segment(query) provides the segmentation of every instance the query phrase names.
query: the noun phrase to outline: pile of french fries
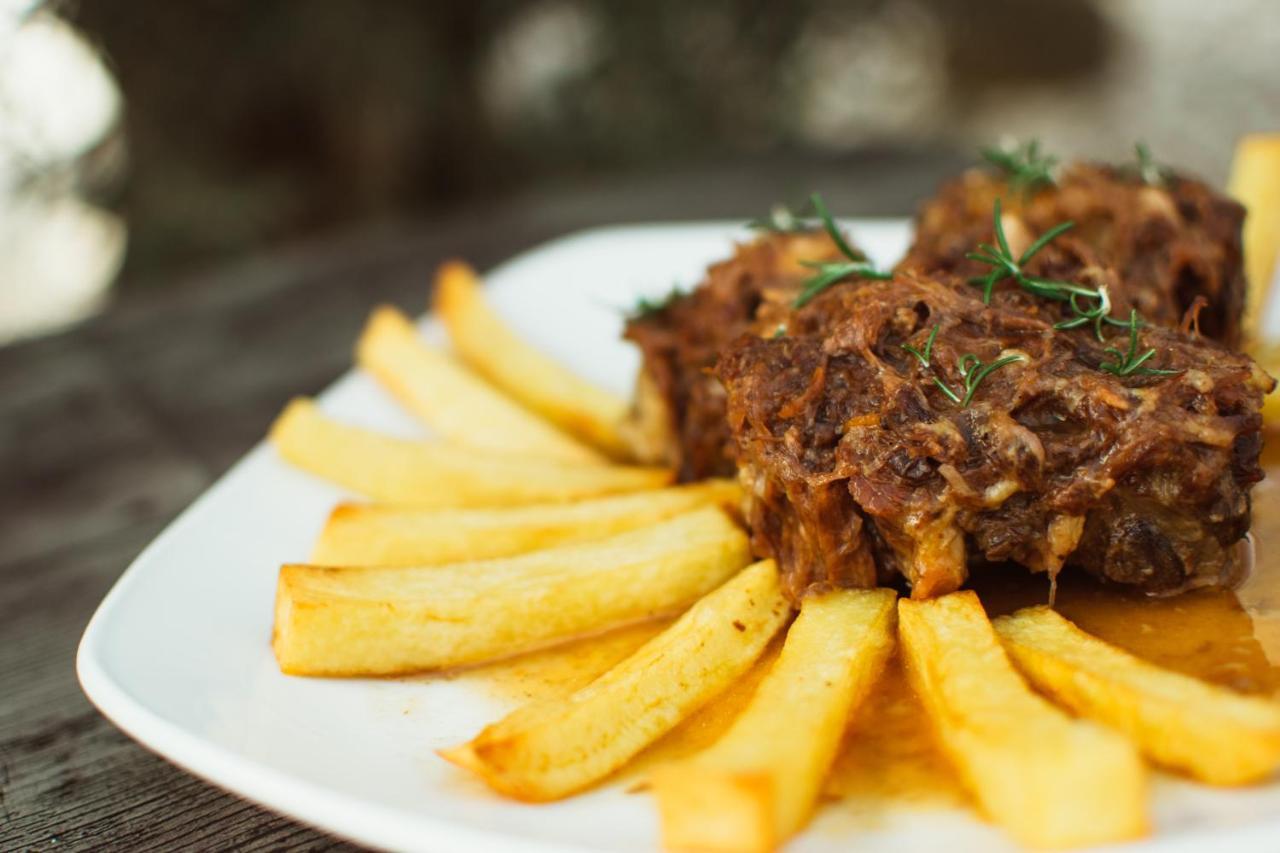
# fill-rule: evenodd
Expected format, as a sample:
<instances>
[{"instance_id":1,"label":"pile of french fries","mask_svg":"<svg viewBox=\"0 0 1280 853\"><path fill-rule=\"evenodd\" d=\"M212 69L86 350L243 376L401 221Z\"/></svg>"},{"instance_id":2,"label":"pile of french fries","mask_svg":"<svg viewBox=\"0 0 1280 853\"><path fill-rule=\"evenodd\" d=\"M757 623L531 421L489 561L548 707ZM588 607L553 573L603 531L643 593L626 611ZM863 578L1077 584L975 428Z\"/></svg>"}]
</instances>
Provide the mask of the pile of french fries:
<instances>
[{"instance_id":1,"label":"pile of french fries","mask_svg":"<svg viewBox=\"0 0 1280 853\"><path fill-rule=\"evenodd\" d=\"M991 621L971 591L926 601L898 600L892 590L835 590L807 597L796 612L781 591L777 566L754 561L734 511L742 495L730 480L672 487L670 471L626 465L622 401L587 385L521 341L484 302L473 271L453 262L440 270L436 303L457 355L430 348L403 315L390 307L375 310L357 347L357 362L438 437L418 442L392 438L335 422L310 401L292 401L271 430L271 440L285 460L373 500L339 504L328 519L308 565L285 565L278 576L273 647L283 673L313 676L382 676L479 664L644 620L682 615L630 656L580 690L520 708L442 756L507 796L528 802L561 799L602 781L745 675L781 634L782 651L731 728L706 751L657 768L650 779L666 847L718 851L776 849L809 821L848 724L897 649L938 743L986 816L1020 841L1035 847L1071 847L1137 837L1147 832L1147 761L1211 784L1240 785L1268 777L1280 764L1280 704L1238 695L1147 664L1080 631L1049 608L1031 608Z\"/></svg>"}]
</instances>

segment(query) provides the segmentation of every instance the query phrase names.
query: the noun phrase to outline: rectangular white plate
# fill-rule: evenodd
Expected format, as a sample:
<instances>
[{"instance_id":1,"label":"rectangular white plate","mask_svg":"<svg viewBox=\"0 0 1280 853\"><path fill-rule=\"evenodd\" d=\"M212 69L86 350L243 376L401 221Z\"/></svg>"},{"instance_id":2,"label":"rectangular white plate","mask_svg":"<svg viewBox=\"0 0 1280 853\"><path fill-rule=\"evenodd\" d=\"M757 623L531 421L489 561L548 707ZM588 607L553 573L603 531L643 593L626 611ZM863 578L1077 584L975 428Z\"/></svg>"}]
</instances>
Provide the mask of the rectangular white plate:
<instances>
[{"instance_id":1,"label":"rectangular white plate","mask_svg":"<svg viewBox=\"0 0 1280 853\"><path fill-rule=\"evenodd\" d=\"M269 646L276 572L283 562L304 560L330 508L346 494L281 462L269 447L260 444L177 520L128 568L89 623L76 662L83 689L104 714L139 742L208 781L277 811L369 845L406 850L655 850L659 842L652 801L612 786L553 805L527 806L500 800L435 756L434 750L466 739L509 707L462 680L331 680L284 677L275 666ZM607 228L569 236L521 256L491 273L489 295L503 315L528 339L604 386L626 394L639 358L619 337L622 310L642 294L656 296L699 279L705 265L727 255L732 240L748 236L734 223ZM1280 785L1221 792L1162 778L1154 802L1157 835L1126 850L1280 850ZM802 850L997 851L1014 849L999 833L963 812L904 812L871 826L850 820L839 804L826 808L791 849ZM323 395L323 408L343 419L404 436L421 432L367 376L352 372ZM905 248L910 234L905 221L871 220L848 223L858 243L880 264L891 264ZM428 319L423 329L437 339L440 330Z\"/></svg>"}]
</instances>

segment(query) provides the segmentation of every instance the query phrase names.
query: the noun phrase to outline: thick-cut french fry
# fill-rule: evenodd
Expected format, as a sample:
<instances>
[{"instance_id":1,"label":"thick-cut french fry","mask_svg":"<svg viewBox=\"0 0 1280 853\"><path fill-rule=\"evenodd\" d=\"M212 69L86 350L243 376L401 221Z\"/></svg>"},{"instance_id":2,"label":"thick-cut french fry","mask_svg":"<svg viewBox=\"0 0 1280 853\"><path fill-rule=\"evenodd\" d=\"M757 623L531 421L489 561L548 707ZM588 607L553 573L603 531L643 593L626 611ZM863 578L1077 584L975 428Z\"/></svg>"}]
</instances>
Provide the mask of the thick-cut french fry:
<instances>
[{"instance_id":1,"label":"thick-cut french fry","mask_svg":"<svg viewBox=\"0 0 1280 853\"><path fill-rule=\"evenodd\" d=\"M592 385L537 350L516 335L484 301L474 270L464 263L455 261L442 265L436 277L435 306L448 330L454 346L466 362L515 399L565 430L599 448L615 459L628 458L628 448L618 432L628 407L624 400Z\"/></svg>"},{"instance_id":2,"label":"thick-cut french fry","mask_svg":"<svg viewBox=\"0 0 1280 853\"><path fill-rule=\"evenodd\" d=\"M838 748L851 711L864 699L882 671L894 643L895 595L891 590L841 590L808 597L788 632L781 655L729 731L707 751L688 761L661 767L652 778L661 818L664 848L718 851L767 851L776 849L808 820L823 781Z\"/></svg>"},{"instance_id":3,"label":"thick-cut french fry","mask_svg":"<svg viewBox=\"0 0 1280 853\"><path fill-rule=\"evenodd\" d=\"M1243 229L1244 251L1249 290L1246 305L1245 329L1252 336L1259 335L1258 325L1271 295L1270 290L1280 255L1280 134L1255 134L1242 137L1237 143L1229 184L1230 194L1246 206L1247 213Z\"/></svg>"},{"instance_id":4,"label":"thick-cut french fry","mask_svg":"<svg viewBox=\"0 0 1280 853\"><path fill-rule=\"evenodd\" d=\"M1013 669L975 594L962 591L930 600L899 602L899 633L908 674L927 711L942 746L985 812L1019 841L1037 847L1084 846L1134 837L1146 832L1146 771L1135 749L1119 735L1086 720L1074 720L1031 691Z\"/></svg>"},{"instance_id":5,"label":"thick-cut french fry","mask_svg":"<svg viewBox=\"0 0 1280 853\"><path fill-rule=\"evenodd\" d=\"M1089 635L1048 607L1036 607L994 620L994 627L1013 661L1033 685L1074 712L1117 729L1135 742L1155 762L1187 772L1209 784L1232 785L1258 781L1280 768L1280 704L1238 694L1150 664Z\"/></svg>"},{"instance_id":6,"label":"thick-cut french fry","mask_svg":"<svg viewBox=\"0 0 1280 853\"><path fill-rule=\"evenodd\" d=\"M280 668L288 674L333 676L392 674L472 664L529 650L562 639L672 612L719 585L749 561L747 537L722 509L708 506L648 527L594 542L535 552L516 557L421 568L327 568L298 565L284 565L278 581L273 645Z\"/></svg>"},{"instance_id":7,"label":"thick-cut french fry","mask_svg":"<svg viewBox=\"0 0 1280 853\"><path fill-rule=\"evenodd\" d=\"M700 506L714 504L736 508L742 492L736 481L724 479L570 503L494 509L438 509L349 503L338 506L329 517L312 554L311 563L324 566L417 566L500 557L573 543L591 541L649 525Z\"/></svg>"},{"instance_id":8,"label":"thick-cut french fry","mask_svg":"<svg viewBox=\"0 0 1280 853\"><path fill-rule=\"evenodd\" d=\"M487 728L469 743L441 753L445 758L479 775L486 783L499 792L526 801L552 800L571 794L607 776L745 673L789 616L790 610L781 593L776 566L770 560L754 564L699 601L669 628L586 687L565 698L529 704Z\"/></svg>"},{"instance_id":9,"label":"thick-cut french fry","mask_svg":"<svg viewBox=\"0 0 1280 853\"><path fill-rule=\"evenodd\" d=\"M409 319L394 307L382 306L374 310L356 347L357 363L375 376L407 409L450 443L481 450L586 463L606 461L598 452L568 436L547 421L525 409L447 355L426 345Z\"/></svg>"},{"instance_id":10,"label":"thick-cut french fry","mask_svg":"<svg viewBox=\"0 0 1280 853\"><path fill-rule=\"evenodd\" d=\"M489 454L440 443L399 439L339 423L327 417L308 399L294 399L274 423L269 438L287 462L379 501L425 507L511 506L564 501L661 487L671 482L671 472L658 469L572 463L499 454Z\"/></svg>"}]
</instances>

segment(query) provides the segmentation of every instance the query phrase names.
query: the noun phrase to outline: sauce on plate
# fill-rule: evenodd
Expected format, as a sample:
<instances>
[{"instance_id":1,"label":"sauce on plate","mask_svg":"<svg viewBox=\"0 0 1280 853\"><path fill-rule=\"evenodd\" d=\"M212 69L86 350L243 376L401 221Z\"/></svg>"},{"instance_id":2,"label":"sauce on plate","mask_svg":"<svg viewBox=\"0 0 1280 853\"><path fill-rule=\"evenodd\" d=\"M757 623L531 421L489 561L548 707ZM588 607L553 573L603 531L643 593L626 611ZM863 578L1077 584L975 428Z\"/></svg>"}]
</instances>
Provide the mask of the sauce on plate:
<instances>
[{"instance_id":1,"label":"sauce on plate","mask_svg":"<svg viewBox=\"0 0 1280 853\"><path fill-rule=\"evenodd\" d=\"M1236 590L1198 590L1167 598L1148 598L1107 587L1071 569L1060 575L1055 607L1083 629L1148 661L1245 693L1280 697L1280 448L1263 453L1269 476L1253 490L1254 567L1248 579ZM955 808L969 802L955 775L935 745L924 713L895 655L874 692L852 720L823 793L860 812L891 808ZM619 662L670 623L666 620L625 628L473 670L466 675L500 697L525 701L548 698L578 689ZM645 751L616 777L633 790L642 789L647 772L658 763L688 756L713 743L740 712L777 656L781 637L753 670L736 685ZM993 569L976 574L970 581L992 616L1049 600L1048 578L1013 569Z\"/></svg>"}]
</instances>

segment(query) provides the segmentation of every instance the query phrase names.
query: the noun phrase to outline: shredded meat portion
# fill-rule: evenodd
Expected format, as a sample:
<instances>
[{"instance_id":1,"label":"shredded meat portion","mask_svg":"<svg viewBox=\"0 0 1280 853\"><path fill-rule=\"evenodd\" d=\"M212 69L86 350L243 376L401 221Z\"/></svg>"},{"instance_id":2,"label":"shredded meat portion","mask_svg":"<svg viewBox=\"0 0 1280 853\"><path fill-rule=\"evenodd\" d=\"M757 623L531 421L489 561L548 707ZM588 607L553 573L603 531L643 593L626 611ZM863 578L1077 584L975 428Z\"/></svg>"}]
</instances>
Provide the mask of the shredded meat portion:
<instances>
[{"instance_id":1,"label":"shredded meat portion","mask_svg":"<svg viewBox=\"0 0 1280 853\"><path fill-rule=\"evenodd\" d=\"M734 454L750 497L749 519L756 551L779 560L794 598L817 586L870 586L900 573L918 598L950 592L965 582L970 562L1013 562L1050 575L1071 564L1117 582L1155 593L1229 582L1236 570L1235 547L1249 527L1249 488L1258 481L1262 397L1275 383L1247 357L1178 329L1144 328L1141 343L1158 351L1149 364L1178 374L1116 376L1099 368L1109 357L1091 329L1054 330L1064 308L1017 289L999 289L988 307L978 290L956 277L900 272L892 281L841 283L788 316L785 336L746 333L724 351L716 371L726 391ZM948 398L934 380L963 391L959 362L968 353L988 364L1005 355L1023 359L988 374L966 407ZM938 329L928 368L901 346L907 342L923 352L933 327Z\"/></svg>"},{"instance_id":2,"label":"shredded meat portion","mask_svg":"<svg viewBox=\"0 0 1280 853\"><path fill-rule=\"evenodd\" d=\"M1203 298L1198 320L1200 333L1234 348L1239 346L1246 288L1242 259L1243 207L1200 181L1170 173L1160 186L1151 186L1111 166L1079 163L1064 168L1055 185L1026 195L1011 191L1004 179L991 171L975 169L944 185L918 212L915 242L899 267L923 273L981 274L988 268L964 257L980 242L993 242L992 210L996 197L1002 198L1004 228L1016 255L1052 226L1071 220L1076 225L1046 249L1047 267L1057 277L1090 285L1108 284L1118 316L1125 317L1132 306L1149 322L1173 327Z\"/></svg>"},{"instance_id":3,"label":"shredded meat portion","mask_svg":"<svg viewBox=\"0 0 1280 853\"><path fill-rule=\"evenodd\" d=\"M752 242L737 246L732 258L711 266L705 279L691 293L675 298L662 308L629 321L624 335L638 345L644 359L633 416L634 443L646 461L661 462L675 467L682 481L734 475L735 466L728 452L730 442L723 389L712 371L723 348L745 331L784 316L801 283L813 273L799 261L835 258L838 250L823 232L791 234L767 234Z\"/></svg>"},{"instance_id":4,"label":"shredded meat portion","mask_svg":"<svg viewBox=\"0 0 1280 853\"><path fill-rule=\"evenodd\" d=\"M1112 167L1077 163L1063 169L1054 184L1023 195L991 171L973 170L950 182L920 208L915 242L891 281L842 280L798 310L794 298L813 271L800 262L836 259L837 249L823 232L764 235L713 267L695 291L629 323L626 334L644 353L634 421L650 460L672 463L683 481L737 473L748 488L748 517L757 553L778 558L794 599L813 588L873 585L904 577L919 598L955 590L975 563L1010 563L1053 575L1069 565L1153 594L1234 582L1239 572L1238 545L1250 525L1250 487L1260 479L1261 399L1275 383L1247 357L1231 351L1240 343L1245 283L1241 260L1242 207L1198 181L1168 173L1156 187ZM1009 276L996 285L989 306L969 280L990 270L967 256L981 243L994 243L993 208L1002 199L1002 227L1015 258L1055 225L1075 223L1025 263L1025 275L1107 289L1113 318L1142 317L1141 346L1157 352L1145 365L1175 373L1117 375L1102 368L1128 347L1125 329L1054 328L1073 316L1069 304L1031 294ZM1019 360L987 374L966 406L951 399L937 383L964 397L964 366L1015 355ZM924 352L933 329L938 330L926 365L902 345Z\"/></svg>"}]
</instances>

